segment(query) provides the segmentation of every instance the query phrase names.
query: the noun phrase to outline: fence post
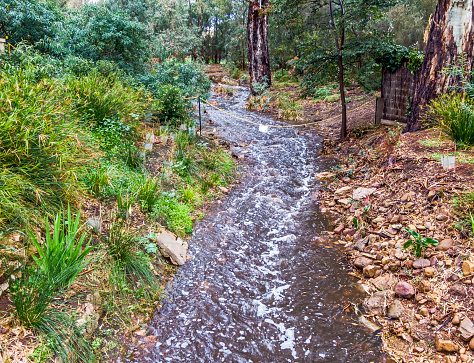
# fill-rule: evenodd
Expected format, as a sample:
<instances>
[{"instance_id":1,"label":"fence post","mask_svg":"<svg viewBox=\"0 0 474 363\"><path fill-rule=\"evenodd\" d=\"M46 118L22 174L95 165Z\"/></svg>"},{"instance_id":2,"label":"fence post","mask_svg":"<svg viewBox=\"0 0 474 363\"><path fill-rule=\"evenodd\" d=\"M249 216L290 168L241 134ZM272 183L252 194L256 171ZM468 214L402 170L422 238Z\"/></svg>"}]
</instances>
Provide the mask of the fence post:
<instances>
[{"instance_id":1,"label":"fence post","mask_svg":"<svg viewBox=\"0 0 474 363\"><path fill-rule=\"evenodd\" d=\"M199 116L200 132L200 136L202 136L202 129L201 112L201 100L199 95L198 98Z\"/></svg>"},{"instance_id":2,"label":"fence post","mask_svg":"<svg viewBox=\"0 0 474 363\"><path fill-rule=\"evenodd\" d=\"M6 40L5 38L0 38L0 53L1 53L5 50L5 46Z\"/></svg>"}]
</instances>

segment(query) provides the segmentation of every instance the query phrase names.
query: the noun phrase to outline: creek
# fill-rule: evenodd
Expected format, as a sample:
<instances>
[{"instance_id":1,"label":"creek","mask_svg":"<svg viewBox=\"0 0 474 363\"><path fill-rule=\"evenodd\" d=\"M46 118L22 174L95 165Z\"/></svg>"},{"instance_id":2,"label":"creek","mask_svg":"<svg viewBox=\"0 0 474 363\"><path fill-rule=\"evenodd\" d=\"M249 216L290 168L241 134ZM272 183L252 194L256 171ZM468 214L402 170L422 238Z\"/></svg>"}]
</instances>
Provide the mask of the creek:
<instances>
[{"instance_id":1,"label":"creek","mask_svg":"<svg viewBox=\"0 0 474 363\"><path fill-rule=\"evenodd\" d=\"M329 228L330 217L321 213L311 194L321 186L314 174L329 169L333 163L319 156L321 138L305 129L285 128L270 128L268 132L260 132L257 126L238 120L206 105L207 116L211 119L219 137L229 142L237 153L247 151L242 181L202 220L195 225L195 230L189 242L192 259L182 267L167 288L167 298L152 320L148 333L157 337L157 343L146 349L133 352L131 362L388 362L382 351L380 338L356 323L358 318L343 311L344 307L364 297L356 287L356 280L347 274L345 256L336 248L328 248L311 242L314 237ZM228 112L258 123L278 125L282 123L257 113L246 111L245 106L248 89L238 88L235 97L225 98L215 95L210 99Z\"/></svg>"}]
</instances>

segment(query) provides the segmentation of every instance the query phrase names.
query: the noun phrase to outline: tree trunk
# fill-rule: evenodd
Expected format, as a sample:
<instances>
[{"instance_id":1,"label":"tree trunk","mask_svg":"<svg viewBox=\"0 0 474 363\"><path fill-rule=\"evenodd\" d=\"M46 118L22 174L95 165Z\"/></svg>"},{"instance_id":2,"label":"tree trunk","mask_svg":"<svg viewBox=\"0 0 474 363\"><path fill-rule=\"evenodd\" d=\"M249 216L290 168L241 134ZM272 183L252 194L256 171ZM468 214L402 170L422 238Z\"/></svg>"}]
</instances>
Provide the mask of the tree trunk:
<instances>
[{"instance_id":1,"label":"tree trunk","mask_svg":"<svg viewBox=\"0 0 474 363\"><path fill-rule=\"evenodd\" d=\"M468 73L472 70L474 33L473 26L473 0L460 1L456 0L438 0L438 5L432 18L425 52L425 56L417 82L414 96L411 115L405 131L409 132L419 130L422 126L424 115L423 108L432 100L442 93L449 92L450 87L459 83L459 78L441 74L443 68L450 65L459 55L464 54L467 60L465 69Z\"/></svg>"},{"instance_id":2,"label":"tree trunk","mask_svg":"<svg viewBox=\"0 0 474 363\"><path fill-rule=\"evenodd\" d=\"M266 12L270 0L250 0L249 5L247 30L248 48L248 64L250 77L251 91L254 94L253 83L261 83L266 76L266 81L269 87L271 84L271 76L268 43L268 16Z\"/></svg>"}]
</instances>

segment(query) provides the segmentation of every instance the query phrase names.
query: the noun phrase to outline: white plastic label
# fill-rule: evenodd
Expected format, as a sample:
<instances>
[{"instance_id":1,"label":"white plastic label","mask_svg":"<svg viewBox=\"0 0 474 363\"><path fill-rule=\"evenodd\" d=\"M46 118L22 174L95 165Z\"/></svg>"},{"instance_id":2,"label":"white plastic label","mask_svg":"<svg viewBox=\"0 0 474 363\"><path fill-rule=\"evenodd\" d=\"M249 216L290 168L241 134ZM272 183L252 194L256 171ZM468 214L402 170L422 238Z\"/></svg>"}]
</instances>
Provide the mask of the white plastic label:
<instances>
[{"instance_id":1,"label":"white plastic label","mask_svg":"<svg viewBox=\"0 0 474 363\"><path fill-rule=\"evenodd\" d=\"M262 132L268 132L269 128L268 126L260 125L259 127L259 131Z\"/></svg>"}]
</instances>

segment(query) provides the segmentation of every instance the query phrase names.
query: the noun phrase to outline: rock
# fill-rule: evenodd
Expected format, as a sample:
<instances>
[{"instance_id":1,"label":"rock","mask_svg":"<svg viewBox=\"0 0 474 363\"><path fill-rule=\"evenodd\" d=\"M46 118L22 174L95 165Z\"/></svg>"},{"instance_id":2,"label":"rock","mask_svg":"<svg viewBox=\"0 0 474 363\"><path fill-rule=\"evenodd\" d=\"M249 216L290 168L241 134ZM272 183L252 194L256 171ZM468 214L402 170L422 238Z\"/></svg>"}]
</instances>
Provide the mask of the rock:
<instances>
[{"instance_id":1,"label":"rock","mask_svg":"<svg viewBox=\"0 0 474 363\"><path fill-rule=\"evenodd\" d=\"M157 245L164 250L166 256L170 258L171 262L176 265L183 265L187 260L187 255L186 257L188 247L187 243L183 241L178 237L165 230L157 237Z\"/></svg>"},{"instance_id":2,"label":"rock","mask_svg":"<svg viewBox=\"0 0 474 363\"><path fill-rule=\"evenodd\" d=\"M404 202L408 201L410 197L410 193L407 193L403 194L400 200L400 201Z\"/></svg>"},{"instance_id":3,"label":"rock","mask_svg":"<svg viewBox=\"0 0 474 363\"><path fill-rule=\"evenodd\" d=\"M373 222L376 223L381 223L385 221L385 218L383 217L378 217L374 219Z\"/></svg>"},{"instance_id":4,"label":"rock","mask_svg":"<svg viewBox=\"0 0 474 363\"><path fill-rule=\"evenodd\" d=\"M394 215L390 221L391 224L398 224L400 221L400 217L399 215L395 215L395 217Z\"/></svg>"},{"instance_id":5,"label":"rock","mask_svg":"<svg viewBox=\"0 0 474 363\"><path fill-rule=\"evenodd\" d=\"M472 350L474 350L474 338L472 338L469 343L469 348Z\"/></svg>"},{"instance_id":6,"label":"rock","mask_svg":"<svg viewBox=\"0 0 474 363\"><path fill-rule=\"evenodd\" d=\"M351 182L351 179L348 177L344 177L343 180L344 184L345 182L346 184Z\"/></svg>"},{"instance_id":7,"label":"rock","mask_svg":"<svg viewBox=\"0 0 474 363\"><path fill-rule=\"evenodd\" d=\"M316 174L316 178L322 181L331 179L331 178L335 177L335 174L330 172L321 172Z\"/></svg>"},{"instance_id":8,"label":"rock","mask_svg":"<svg viewBox=\"0 0 474 363\"><path fill-rule=\"evenodd\" d=\"M406 267L408 268L412 268L413 266L413 260L407 260L405 263Z\"/></svg>"},{"instance_id":9,"label":"rock","mask_svg":"<svg viewBox=\"0 0 474 363\"><path fill-rule=\"evenodd\" d=\"M392 319L398 319L402 316L405 311L405 309L402 303L398 300L394 300L392 304L390 304L388 311L387 316Z\"/></svg>"},{"instance_id":10,"label":"rock","mask_svg":"<svg viewBox=\"0 0 474 363\"><path fill-rule=\"evenodd\" d=\"M468 355L464 354L460 354L460 358L462 362L468 362L470 358Z\"/></svg>"},{"instance_id":11,"label":"rock","mask_svg":"<svg viewBox=\"0 0 474 363\"><path fill-rule=\"evenodd\" d=\"M467 296L467 291L465 286L461 284L457 283L456 283L449 288L449 293L459 296Z\"/></svg>"},{"instance_id":12,"label":"rock","mask_svg":"<svg viewBox=\"0 0 474 363\"><path fill-rule=\"evenodd\" d=\"M373 282L372 282L376 288L383 291L384 290L391 290L391 289L397 282L398 281L396 277L395 277L391 274L383 274L385 275L380 276L373 280Z\"/></svg>"},{"instance_id":13,"label":"rock","mask_svg":"<svg viewBox=\"0 0 474 363\"><path fill-rule=\"evenodd\" d=\"M359 318L359 323L364 326L368 328L370 331L374 332L381 329L382 328L378 325L372 322L368 319L361 315Z\"/></svg>"},{"instance_id":14,"label":"rock","mask_svg":"<svg viewBox=\"0 0 474 363\"><path fill-rule=\"evenodd\" d=\"M356 230L352 228L351 229L347 229L343 230L342 234L345 236L353 236L356 232Z\"/></svg>"},{"instance_id":15,"label":"rock","mask_svg":"<svg viewBox=\"0 0 474 363\"><path fill-rule=\"evenodd\" d=\"M436 250L441 251L447 251L451 248L452 248L454 243L452 239L445 239L441 241L438 246L435 247Z\"/></svg>"},{"instance_id":16,"label":"rock","mask_svg":"<svg viewBox=\"0 0 474 363\"><path fill-rule=\"evenodd\" d=\"M437 334L436 333L435 340L435 346L437 351L442 352L451 353L456 352L459 350L459 346L452 341L450 340L441 339L439 335Z\"/></svg>"},{"instance_id":17,"label":"rock","mask_svg":"<svg viewBox=\"0 0 474 363\"><path fill-rule=\"evenodd\" d=\"M357 257L354 261L354 266L360 269L362 269L367 266L371 264L373 264L373 260L365 257Z\"/></svg>"},{"instance_id":18,"label":"rock","mask_svg":"<svg viewBox=\"0 0 474 363\"><path fill-rule=\"evenodd\" d=\"M438 195L437 194L437 191L435 190L430 190L427 197L427 198L430 202L432 198L433 200L434 196Z\"/></svg>"},{"instance_id":19,"label":"rock","mask_svg":"<svg viewBox=\"0 0 474 363\"><path fill-rule=\"evenodd\" d=\"M409 224L408 227L410 229L416 232L417 232L417 227L415 225L411 224Z\"/></svg>"},{"instance_id":20,"label":"rock","mask_svg":"<svg viewBox=\"0 0 474 363\"><path fill-rule=\"evenodd\" d=\"M352 188L349 186L344 186L346 187L342 187L338 189L333 193L336 195L344 195L350 192Z\"/></svg>"},{"instance_id":21,"label":"rock","mask_svg":"<svg viewBox=\"0 0 474 363\"><path fill-rule=\"evenodd\" d=\"M413 262L413 268L418 269L419 269L431 266L431 264L430 260L424 259L418 259Z\"/></svg>"},{"instance_id":22,"label":"rock","mask_svg":"<svg viewBox=\"0 0 474 363\"><path fill-rule=\"evenodd\" d=\"M376 292L371 296L365 299L362 305L365 312L370 315L385 315L390 301L393 297L393 291L390 290L386 291L380 291Z\"/></svg>"},{"instance_id":23,"label":"rock","mask_svg":"<svg viewBox=\"0 0 474 363\"><path fill-rule=\"evenodd\" d=\"M376 271L380 269L380 267L378 266L372 265L368 265L363 268L363 272L366 277L371 278L375 276Z\"/></svg>"},{"instance_id":24,"label":"rock","mask_svg":"<svg viewBox=\"0 0 474 363\"><path fill-rule=\"evenodd\" d=\"M470 319L466 317L462 321L459 327L459 332L461 336L461 338L465 341L470 341L474 336L474 325Z\"/></svg>"},{"instance_id":25,"label":"rock","mask_svg":"<svg viewBox=\"0 0 474 363\"><path fill-rule=\"evenodd\" d=\"M434 268L430 267L426 267L424 270L424 276L428 278L431 278L435 276L436 272L436 270Z\"/></svg>"},{"instance_id":26,"label":"rock","mask_svg":"<svg viewBox=\"0 0 474 363\"><path fill-rule=\"evenodd\" d=\"M86 221L86 225L90 228L96 233L99 233L99 235L102 231L102 223L101 221L96 219L91 218Z\"/></svg>"},{"instance_id":27,"label":"rock","mask_svg":"<svg viewBox=\"0 0 474 363\"><path fill-rule=\"evenodd\" d=\"M424 307L420 309L420 315L422 315L424 317L429 317L429 312L427 308L425 307Z\"/></svg>"},{"instance_id":28,"label":"rock","mask_svg":"<svg viewBox=\"0 0 474 363\"><path fill-rule=\"evenodd\" d=\"M354 244L354 249L358 250L358 251L362 252L367 245L368 245L369 239L367 236L366 238L360 239Z\"/></svg>"},{"instance_id":29,"label":"rock","mask_svg":"<svg viewBox=\"0 0 474 363\"><path fill-rule=\"evenodd\" d=\"M353 191L352 198L352 199L357 200L362 200L376 191L376 188L366 188L360 187Z\"/></svg>"},{"instance_id":30,"label":"rock","mask_svg":"<svg viewBox=\"0 0 474 363\"><path fill-rule=\"evenodd\" d=\"M429 292L431 289L431 283L429 281L425 280L421 280L419 284L420 290L422 292Z\"/></svg>"},{"instance_id":31,"label":"rock","mask_svg":"<svg viewBox=\"0 0 474 363\"><path fill-rule=\"evenodd\" d=\"M455 356L445 356L445 363L456 363L457 359Z\"/></svg>"},{"instance_id":32,"label":"rock","mask_svg":"<svg viewBox=\"0 0 474 363\"><path fill-rule=\"evenodd\" d=\"M442 221L443 222L448 220L450 218L445 214L440 214L439 215L438 214L436 218L438 221Z\"/></svg>"},{"instance_id":33,"label":"rock","mask_svg":"<svg viewBox=\"0 0 474 363\"><path fill-rule=\"evenodd\" d=\"M412 298L415 294L415 290L413 286L410 283L406 282L400 282L395 286L395 290L396 294L404 298L408 299Z\"/></svg>"},{"instance_id":34,"label":"rock","mask_svg":"<svg viewBox=\"0 0 474 363\"><path fill-rule=\"evenodd\" d=\"M0 297L4 291L8 290L9 286L9 283L8 282L4 282L4 283L0 285Z\"/></svg>"},{"instance_id":35,"label":"rock","mask_svg":"<svg viewBox=\"0 0 474 363\"><path fill-rule=\"evenodd\" d=\"M228 189L222 186L217 187L219 188L219 191L220 189L223 193L227 194L229 191Z\"/></svg>"},{"instance_id":36,"label":"rock","mask_svg":"<svg viewBox=\"0 0 474 363\"><path fill-rule=\"evenodd\" d=\"M334 232L337 234L341 234L345 228L345 226L344 225L340 225L334 229Z\"/></svg>"},{"instance_id":37,"label":"rock","mask_svg":"<svg viewBox=\"0 0 474 363\"><path fill-rule=\"evenodd\" d=\"M465 261L462 263L462 267L463 275L465 276L469 276L473 274L474 272L474 263L469 261Z\"/></svg>"},{"instance_id":38,"label":"rock","mask_svg":"<svg viewBox=\"0 0 474 363\"><path fill-rule=\"evenodd\" d=\"M455 313L451 322L452 322L453 325L459 325L460 323L460 321L461 317L459 313Z\"/></svg>"},{"instance_id":39,"label":"rock","mask_svg":"<svg viewBox=\"0 0 474 363\"><path fill-rule=\"evenodd\" d=\"M430 258L430 262L431 266L436 266L438 264L438 260L436 256L434 256Z\"/></svg>"},{"instance_id":40,"label":"rock","mask_svg":"<svg viewBox=\"0 0 474 363\"><path fill-rule=\"evenodd\" d=\"M348 204L349 206L352 200L349 198L345 198L337 200L337 203L347 206Z\"/></svg>"}]
</instances>

